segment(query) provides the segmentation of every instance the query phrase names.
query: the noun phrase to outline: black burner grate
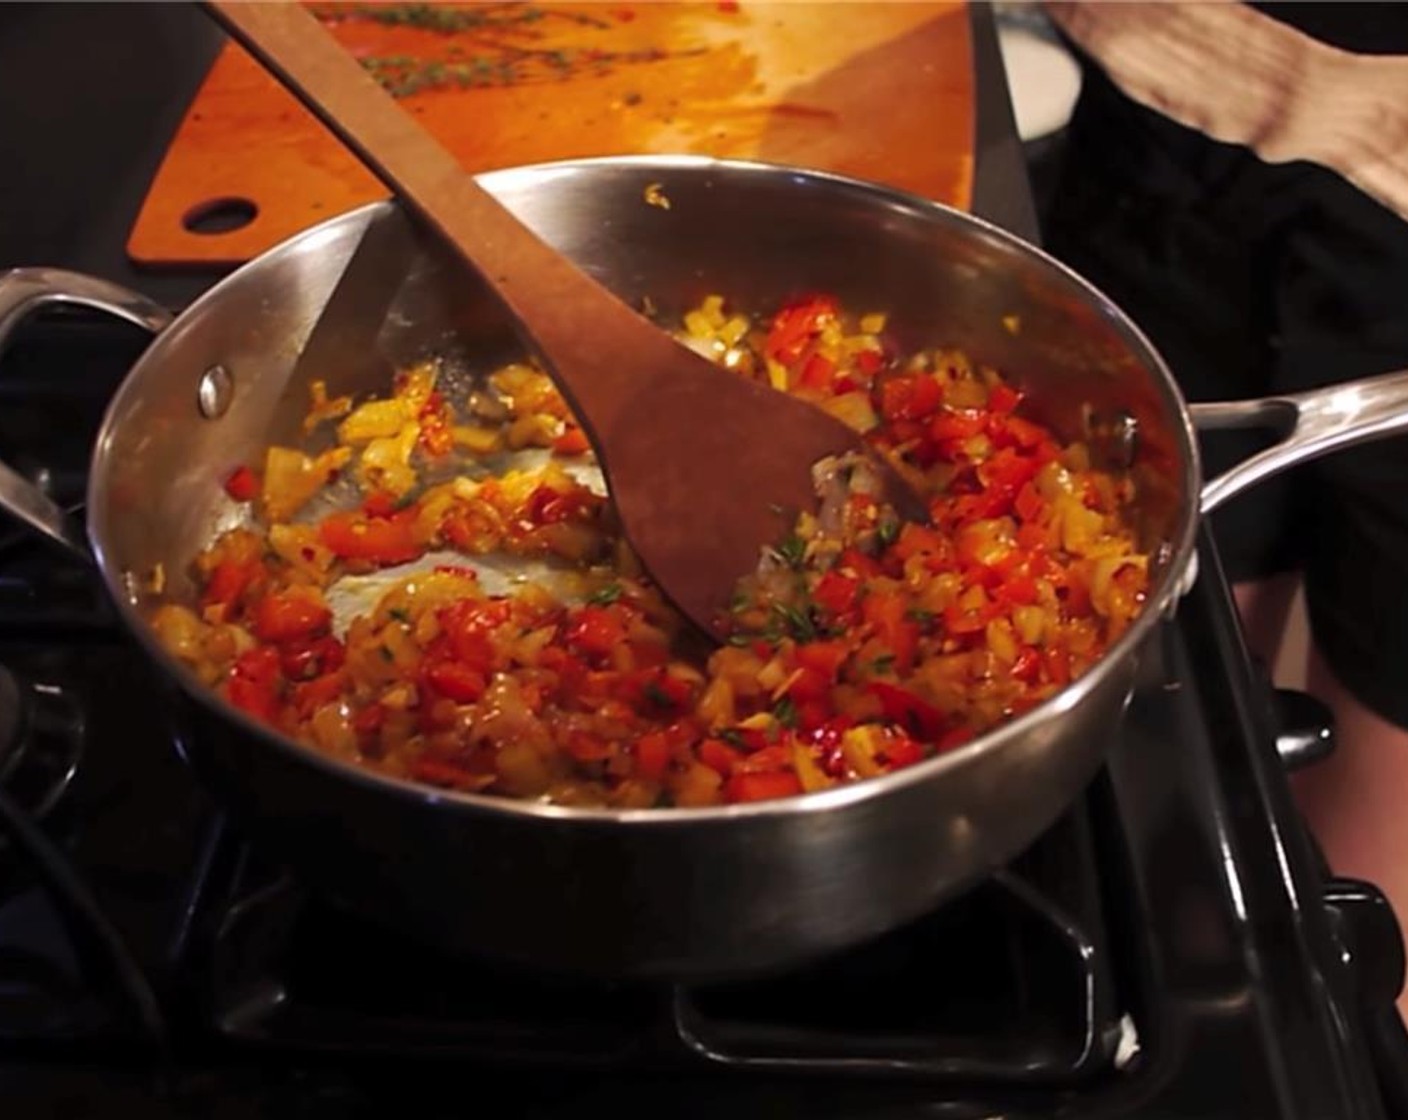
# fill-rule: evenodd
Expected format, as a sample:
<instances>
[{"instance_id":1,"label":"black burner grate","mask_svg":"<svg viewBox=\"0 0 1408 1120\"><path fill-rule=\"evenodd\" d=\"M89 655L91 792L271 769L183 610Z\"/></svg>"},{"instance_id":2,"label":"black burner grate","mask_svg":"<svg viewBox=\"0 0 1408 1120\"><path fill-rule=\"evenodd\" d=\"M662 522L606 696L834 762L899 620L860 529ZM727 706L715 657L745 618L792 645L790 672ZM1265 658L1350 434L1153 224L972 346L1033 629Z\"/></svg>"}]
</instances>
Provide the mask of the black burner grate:
<instances>
[{"instance_id":1,"label":"black burner grate","mask_svg":"<svg viewBox=\"0 0 1408 1120\"><path fill-rule=\"evenodd\" d=\"M1071 1083L1111 1065L1120 1033L1120 1006L1108 958L1091 826L1084 808L1077 808L1011 868L905 929L801 971L727 986L663 986L548 977L494 962L448 957L336 909L310 896L282 871L262 864L229 828L218 829L192 893L193 923L182 946L183 967L202 1018L225 1038L276 1049L446 1056L564 1065L701 1066L1021 1085Z\"/></svg>"}]
</instances>

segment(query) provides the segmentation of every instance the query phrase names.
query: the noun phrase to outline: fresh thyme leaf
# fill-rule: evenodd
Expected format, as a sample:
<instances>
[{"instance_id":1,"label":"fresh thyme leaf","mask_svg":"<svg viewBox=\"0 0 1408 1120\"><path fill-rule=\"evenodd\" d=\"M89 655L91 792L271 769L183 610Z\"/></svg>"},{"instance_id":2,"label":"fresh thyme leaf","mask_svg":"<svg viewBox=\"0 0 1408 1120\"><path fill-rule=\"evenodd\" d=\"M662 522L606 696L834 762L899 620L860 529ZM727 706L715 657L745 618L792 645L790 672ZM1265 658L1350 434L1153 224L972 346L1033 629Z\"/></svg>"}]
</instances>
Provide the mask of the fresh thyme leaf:
<instances>
[{"instance_id":1,"label":"fresh thyme leaf","mask_svg":"<svg viewBox=\"0 0 1408 1120\"><path fill-rule=\"evenodd\" d=\"M791 728L796 728L798 720L798 713L795 703L787 696L783 696L775 705L772 712L775 719L784 726Z\"/></svg>"},{"instance_id":2,"label":"fresh thyme leaf","mask_svg":"<svg viewBox=\"0 0 1408 1120\"><path fill-rule=\"evenodd\" d=\"M747 749L749 743L739 730L735 728L728 728L717 732L715 737L731 745L741 749Z\"/></svg>"},{"instance_id":3,"label":"fresh thyme leaf","mask_svg":"<svg viewBox=\"0 0 1408 1120\"><path fill-rule=\"evenodd\" d=\"M882 550L887 548L897 540L900 532L900 523L897 519L887 518L879 523L876 529L876 539L879 546Z\"/></svg>"},{"instance_id":4,"label":"fresh thyme leaf","mask_svg":"<svg viewBox=\"0 0 1408 1120\"><path fill-rule=\"evenodd\" d=\"M620 583L613 582L599 589L587 598L586 602L591 605L604 606L616 603L623 596L624 588Z\"/></svg>"},{"instance_id":5,"label":"fresh thyme leaf","mask_svg":"<svg viewBox=\"0 0 1408 1120\"><path fill-rule=\"evenodd\" d=\"M935 612L919 608L909 608L905 613L905 617L910 620L917 622L923 626L927 626L933 622L937 616Z\"/></svg>"},{"instance_id":6,"label":"fresh thyme leaf","mask_svg":"<svg viewBox=\"0 0 1408 1120\"><path fill-rule=\"evenodd\" d=\"M776 556L790 568L795 570L800 568L805 560L806 550L806 542L795 533L790 535L777 545L773 550Z\"/></svg>"},{"instance_id":7,"label":"fresh thyme leaf","mask_svg":"<svg viewBox=\"0 0 1408 1120\"><path fill-rule=\"evenodd\" d=\"M774 604L772 609L777 620L781 625L782 631L800 642L810 642L817 638L817 627L811 616L809 607L800 607L790 604Z\"/></svg>"}]
</instances>

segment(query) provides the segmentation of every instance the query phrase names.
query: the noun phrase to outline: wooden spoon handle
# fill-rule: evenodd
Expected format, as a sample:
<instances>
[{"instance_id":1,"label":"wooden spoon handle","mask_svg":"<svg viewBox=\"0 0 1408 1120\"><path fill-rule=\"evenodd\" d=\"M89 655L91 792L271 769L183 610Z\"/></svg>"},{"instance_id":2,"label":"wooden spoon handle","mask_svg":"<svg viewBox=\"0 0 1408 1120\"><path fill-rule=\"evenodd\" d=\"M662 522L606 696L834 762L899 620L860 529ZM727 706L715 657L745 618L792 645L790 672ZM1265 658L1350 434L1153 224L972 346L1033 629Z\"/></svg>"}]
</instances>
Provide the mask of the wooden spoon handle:
<instances>
[{"instance_id":1,"label":"wooden spoon handle","mask_svg":"<svg viewBox=\"0 0 1408 1120\"><path fill-rule=\"evenodd\" d=\"M578 416L591 421L587 430L609 423L621 402L640 386L642 363L659 331L540 239L466 173L452 155L402 109L301 3L208 0L208 7L232 33L393 190L427 220L492 287L519 320L528 325L532 343L558 378ZM598 353L595 361L582 364L583 339L610 339L625 335L619 354ZM559 363L555 356L570 353L573 360Z\"/></svg>"}]
</instances>

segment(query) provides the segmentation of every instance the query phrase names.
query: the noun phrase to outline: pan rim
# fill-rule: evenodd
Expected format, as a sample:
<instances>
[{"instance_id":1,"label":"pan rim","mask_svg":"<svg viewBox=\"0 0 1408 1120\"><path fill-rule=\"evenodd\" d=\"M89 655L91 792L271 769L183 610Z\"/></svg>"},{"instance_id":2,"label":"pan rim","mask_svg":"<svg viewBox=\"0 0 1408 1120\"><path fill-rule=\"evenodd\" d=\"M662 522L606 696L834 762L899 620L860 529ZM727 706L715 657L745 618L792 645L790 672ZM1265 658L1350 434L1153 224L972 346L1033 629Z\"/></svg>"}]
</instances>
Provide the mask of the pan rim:
<instances>
[{"instance_id":1,"label":"pan rim","mask_svg":"<svg viewBox=\"0 0 1408 1120\"><path fill-rule=\"evenodd\" d=\"M1182 470L1182 487L1187 499L1169 539L1167 561L1139 616L1086 673L1034 708L947 753L884 776L775 800L720 806L629 809L566 806L439 788L381 773L328 755L262 724L222 698L166 650L127 593L124 574L105 545L110 454L117 422L148 363L160 360L161 340L184 320L221 300L224 291L252 271L335 227L370 221L374 215L398 204L390 199L369 203L331 217L288 238L231 272L193 301L138 359L108 404L95 441L87 489L88 541L107 589L128 632L190 699L269 747L290 753L297 760L368 788L422 804L515 819L589 823L604 827L675 827L728 826L740 821L858 808L955 771L1030 735L1032 731L1074 708L1135 657L1139 648L1182 596L1200 522L1201 460L1190 410L1163 357L1128 315L1096 286L1040 248L981 217L917 195L844 175L776 163L685 155L632 155L559 160L500 169L475 176L490 191L495 183L604 169L636 170L653 175L674 170L696 175L792 177L799 183L858 194L875 203L898 207L992 237L1019 253L1033 257L1092 304L1150 369L1169 416Z\"/></svg>"}]
</instances>

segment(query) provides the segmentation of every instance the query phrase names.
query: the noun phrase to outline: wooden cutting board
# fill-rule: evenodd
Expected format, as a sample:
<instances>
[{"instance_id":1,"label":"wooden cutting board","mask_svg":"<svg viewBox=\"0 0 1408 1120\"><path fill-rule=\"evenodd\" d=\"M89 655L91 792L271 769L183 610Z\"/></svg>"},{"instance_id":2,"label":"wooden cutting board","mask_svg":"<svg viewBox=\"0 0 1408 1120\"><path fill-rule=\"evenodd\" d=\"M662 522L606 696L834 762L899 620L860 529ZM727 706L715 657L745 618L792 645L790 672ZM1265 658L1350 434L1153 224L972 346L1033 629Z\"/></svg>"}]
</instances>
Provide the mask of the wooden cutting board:
<instances>
[{"instance_id":1,"label":"wooden cutting board","mask_svg":"<svg viewBox=\"0 0 1408 1120\"><path fill-rule=\"evenodd\" d=\"M969 204L973 161L973 87L967 10L962 2L929 3L671 3L613 0L609 3L381 4L314 4L321 19L472 172L559 158L636 153L691 153L793 164L872 179L964 208ZM151 266L241 263L318 221L388 194L375 178L239 47L224 48L184 119L152 184L127 243L132 259Z\"/></svg>"}]
</instances>

